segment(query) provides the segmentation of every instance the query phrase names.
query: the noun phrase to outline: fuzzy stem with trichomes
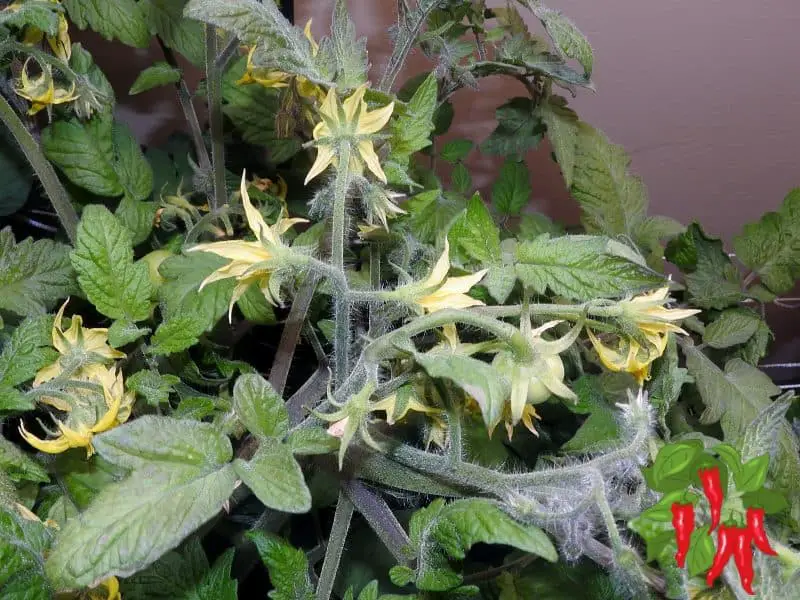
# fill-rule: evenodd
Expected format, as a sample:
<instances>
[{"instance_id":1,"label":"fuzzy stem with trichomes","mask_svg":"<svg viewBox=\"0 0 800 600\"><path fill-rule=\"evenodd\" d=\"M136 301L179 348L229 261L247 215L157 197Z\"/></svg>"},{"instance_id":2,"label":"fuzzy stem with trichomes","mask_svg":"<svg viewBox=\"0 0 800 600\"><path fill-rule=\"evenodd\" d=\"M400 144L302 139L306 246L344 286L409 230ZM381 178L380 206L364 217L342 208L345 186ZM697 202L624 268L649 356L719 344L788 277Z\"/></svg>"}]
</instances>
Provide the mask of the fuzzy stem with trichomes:
<instances>
[{"instance_id":1,"label":"fuzzy stem with trichomes","mask_svg":"<svg viewBox=\"0 0 800 600\"><path fill-rule=\"evenodd\" d=\"M350 182L350 175L349 171L351 148L349 142L344 142L339 146L338 161L338 167L334 184L334 199L332 217L331 263L334 269L340 273L342 277L346 278L344 263L344 249L346 240L347 204L347 194ZM339 386L347 376L350 338L350 303L346 293L339 294L334 298L335 326L334 341L335 381Z\"/></svg>"},{"instance_id":2,"label":"fuzzy stem with trichomes","mask_svg":"<svg viewBox=\"0 0 800 600\"><path fill-rule=\"evenodd\" d=\"M222 73L217 63L218 54L217 31L215 25L205 24L206 63L207 100L210 129L213 194L211 204L212 213L227 202L227 193L225 181L225 148L223 127L224 123L222 108Z\"/></svg>"},{"instance_id":3,"label":"fuzzy stem with trichomes","mask_svg":"<svg viewBox=\"0 0 800 600\"><path fill-rule=\"evenodd\" d=\"M331 531L327 546L316 592L316 600L330 600L341 558L355 507L342 489L339 495Z\"/></svg>"},{"instance_id":4,"label":"fuzzy stem with trichomes","mask_svg":"<svg viewBox=\"0 0 800 600\"><path fill-rule=\"evenodd\" d=\"M53 167L43 154L39 145L25 126L6 99L0 95L0 117L20 147L41 183L54 208L70 242L74 244L77 238L77 228L79 219L66 190L60 181Z\"/></svg>"}]
</instances>

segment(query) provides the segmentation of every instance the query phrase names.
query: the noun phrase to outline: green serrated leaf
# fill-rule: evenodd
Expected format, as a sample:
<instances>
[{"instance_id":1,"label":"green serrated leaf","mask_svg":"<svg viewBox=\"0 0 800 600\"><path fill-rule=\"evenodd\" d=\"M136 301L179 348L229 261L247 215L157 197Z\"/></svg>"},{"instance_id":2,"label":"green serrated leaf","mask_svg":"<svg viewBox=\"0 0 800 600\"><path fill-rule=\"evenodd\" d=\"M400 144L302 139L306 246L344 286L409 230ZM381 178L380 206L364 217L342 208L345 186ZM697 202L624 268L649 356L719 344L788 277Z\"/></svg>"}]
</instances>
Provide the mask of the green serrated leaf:
<instances>
[{"instance_id":1,"label":"green serrated leaf","mask_svg":"<svg viewBox=\"0 0 800 600\"><path fill-rule=\"evenodd\" d=\"M228 0L224 3L212 2L205 0L189 0L184 9L184 16L193 19L213 24L222 29L235 33L242 42L249 45L260 44L260 51L254 59L257 64L267 67L279 68L283 71L301 75L313 81L326 82L325 78L320 73L310 44L300 29L293 26L281 13L276 3L253 0Z\"/></svg>"},{"instance_id":2,"label":"green serrated leaf","mask_svg":"<svg viewBox=\"0 0 800 600\"><path fill-rule=\"evenodd\" d=\"M491 430L500 422L509 391L503 379L497 371L489 364L474 358L455 354L430 352L415 354L415 359L426 371L430 377L449 379L474 398L480 407L486 427Z\"/></svg>"},{"instance_id":3,"label":"green serrated leaf","mask_svg":"<svg viewBox=\"0 0 800 600\"><path fill-rule=\"evenodd\" d=\"M497 302L502 304L506 301L513 290L516 280L516 273L513 265L505 265L501 266L491 266L482 284L486 286L489 293Z\"/></svg>"},{"instance_id":4,"label":"green serrated leaf","mask_svg":"<svg viewBox=\"0 0 800 600\"><path fill-rule=\"evenodd\" d=\"M0 472L4 472L11 481L18 483L23 481L42 482L49 482L49 477L46 470L30 456L4 437L0 437Z\"/></svg>"},{"instance_id":5,"label":"green serrated leaf","mask_svg":"<svg viewBox=\"0 0 800 600\"><path fill-rule=\"evenodd\" d=\"M51 328L54 320L49 316L40 316L26 319L15 329L11 336L5 343L0 354L0 388L12 388L33 378L38 370L55 361L58 355L51 345Z\"/></svg>"},{"instance_id":6,"label":"green serrated leaf","mask_svg":"<svg viewBox=\"0 0 800 600\"><path fill-rule=\"evenodd\" d=\"M139 470L123 481L105 488L79 518L68 521L60 531L45 564L46 575L57 587L66 589L88 586L94 582L112 576L127 576L147 567L165 553L174 548L186 537L215 515L234 490L236 476L230 464L198 466L185 461ZM194 424L189 421L179 421L184 424Z\"/></svg>"},{"instance_id":7,"label":"green serrated leaf","mask_svg":"<svg viewBox=\"0 0 800 600\"><path fill-rule=\"evenodd\" d=\"M366 82L368 65L366 38L357 38L354 24L349 13L346 0L336 0L333 11L331 27L331 36L322 40L317 57L319 63L323 63L328 79L335 82L336 86L342 89L352 89Z\"/></svg>"},{"instance_id":8,"label":"green serrated leaf","mask_svg":"<svg viewBox=\"0 0 800 600\"><path fill-rule=\"evenodd\" d=\"M10 226L0 230L0 310L6 310L22 316L30 316L46 312L52 308L58 300L67 296L75 289L74 273L69 262L68 246L46 239L35 241L30 237L17 244Z\"/></svg>"},{"instance_id":9,"label":"green serrated leaf","mask_svg":"<svg viewBox=\"0 0 800 600\"><path fill-rule=\"evenodd\" d=\"M454 164L465 159L473 148L474 144L471 140L463 139L456 139L448 142L443 146L439 154L440 158L452 164Z\"/></svg>"},{"instance_id":10,"label":"green serrated leaf","mask_svg":"<svg viewBox=\"0 0 800 600\"><path fill-rule=\"evenodd\" d=\"M586 300L598 297L618 297L652 288L663 282L662 278L644 265L642 259L625 246L601 236L568 235L552 239L546 233L533 240L519 244L517 254L516 273L525 285L542 294L548 289L559 295L576 300Z\"/></svg>"},{"instance_id":11,"label":"green serrated leaf","mask_svg":"<svg viewBox=\"0 0 800 600\"><path fill-rule=\"evenodd\" d=\"M560 96L550 96L546 101L541 103L537 108L540 117L547 129L547 137L551 144L566 184L569 188L573 183L573 175L576 162L576 154L579 130L579 121L576 113L568 107L566 99Z\"/></svg>"},{"instance_id":12,"label":"green serrated leaf","mask_svg":"<svg viewBox=\"0 0 800 600\"><path fill-rule=\"evenodd\" d=\"M529 201L532 189L530 183L530 174L525 163L508 160L503 164L498 178L495 182L492 189L492 204L501 215L518 216Z\"/></svg>"},{"instance_id":13,"label":"green serrated leaf","mask_svg":"<svg viewBox=\"0 0 800 600\"><path fill-rule=\"evenodd\" d=\"M78 519L69 520L61 530L45 565L47 576L60 588L67 589L86 586L113 575L125 577L147 567L217 513L234 489L236 476L229 462L233 454L229 439L211 424L147 415L95 437L93 441L100 456L119 466L134 470L127 479L104 488Z\"/></svg>"},{"instance_id":14,"label":"green serrated leaf","mask_svg":"<svg viewBox=\"0 0 800 600\"><path fill-rule=\"evenodd\" d=\"M123 591L126 600L190 600L191 595L205 577L209 569L208 561L198 538L194 536L178 550L169 552L147 568L137 573L125 580Z\"/></svg>"},{"instance_id":15,"label":"green serrated leaf","mask_svg":"<svg viewBox=\"0 0 800 600\"><path fill-rule=\"evenodd\" d=\"M619 426L614 411L604 397L595 378L584 376L573 383L572 387L578 397L583 412L590 413L587 419L583 422L574 436L561 447L561 452L574 453L582 453L597 452L617 443L619 439Z\"/></svg>"},{"instance_id":16,"label":"green serrated leaf","mask_svg":"<svg viewBox=\"0 0 800 600\"><path fill-rule=\"evenodd\" d=\"M665 255L667 259L687 273L686 280L688 289L694 304L702 308L712 308L720 310L744 300L739 273L724 251L722 242L717 238L706 235L698 223L693 223L687 228L686 232L676 237L667 244Z\"/></svg>"},{"instance_id":17,"label":"green serrated leaf","mask_svg":"<svg viewBox=\"0 0 800 600\"><path fill-rule=\"evenodd\" d=\"M78 281L88 298L102 314L115 319L125 319L132 322L148 319L150 313L150 298L152 291L147 265L133 262L131 235L103 205L91 205L85 207L79 227L76 247L71 256L73 266L78 275Z\"/></svg>"},{"instance_id":18,"label":"green serrated leaf","mask_svg":"<svg viewBox=\"0 0 800 600\"><path fill-rule=\"evenodd\" d=\"M43 557L52 540L52 531L40 522L24 518L13 509L0 505L0 596L9 600L49 600L53 593L42 569Z\"/></svg>"},{"instance_id":19,"label":"green serrated leaf","mask_svg":"<svg viewBox=\"0 0 800 600\"><path fill-rule=\"evenodd\" d=\"M466 166L462 163L458 163L453 169L451 173L451 183L454 190L455 191L462 194L466 194L472 189L472 178L470 173Z\"/></svg>"},{"instance_id":20,"label":"green serrated leaf","mask_svg":"<svg viewBox=\"0 0 800 600\"><path fill-rule=\"evenodd\" d=\"M237 416L251 433L261 436L283 439L289 433L289 416L282 398L273 388L271 384L258 374L244 374L237 379L233 392L233 407Z\"/></svg>"},{"instance_id":21,"label":"green serrated leaf","mask_svg":"<svg viewBox=\"0 0 800 600\"><path fill-rule=\"evenodd\" d=\"M184 17L183 12L186 0L139 0L139 5L150 30L151 34L156 34L169 47L179 52L196 66L203 67L205 58L205 39L203 33L203 23Z\"/></svg>"},{"instance_id":22,"label":"green serrated leaf","mask_svg":"<svg viewBox=\"0 0 800 600\"><path fill-rule=\"evenodd\" d=\"M38 29L50 36L56 36L58 31L58 16L60 12L57 4L46 0L28 0L27 2L19 3L0 11L0 24L21 29L28 26Z\"/></svg>"},{"instance_id":23,"label":"green serrated leaf","mask_svg":"<svg viewBox=\"0 0 800 600\"><path fill-rule=\"evenodd\" d=\"M166 374L162 375L156 371L150 370L142 370L131 375L126 382L128 388L141 396L152 406L157 406L169 403L169 395L175 391L173 386L180 382L180 378L173 375Z\"/></svg>"},{"instance_id":24,"label":"green serrated leaf","mask_svg":"<svg viewBox=\"0 0 800 600\"><path fill-rule=\"evenodd\" d=\"M477 543L503 544L511 546L553 562L557 560L557 553L551 541L538 527L519 524L492 502L484 499L468 499L456 501L446 505L431 506L429 511L415 513L411 526L422 550L418 562L416 583L418 588L434 591L445 591L460 584L462 579L460 575L451 571L441 554L442 550L454 559L463 559L470 548Z\"/></svg>"},{"instance_id":25,"label":"green serrated leaf","mask_svg":"<svg viewBox=\"0 0 800 600\"><path fill-rule=\"evenodd\" d=\"M237 301L237 305L246 319L251 322L260 325L273 325L277 323L277 318L275 314L273 306L267 302L258 285L252 284L247 290Z\"/></svg>"},{"instance_id":26,"label":"green serrated leaf","mask_svg":"<svg viewBox=\"0 0 800 600\"><path fill-rule=\"evenodd\" d=\"M633 235L636 227L642 223L646 217L648 204L646 189L640 178L627 173L630 158L622 147L611 143L602 132L584 123L579 123L575 162L571 192L581 206L583 223L589 233L602 233L610 236Z\"/></svg>"},{"instance_id":27,"label":"green serrated leaf","mask_svg":"<svg viewBox=\"0 0 800 600\"><path fill-rule=\"evenodd\" d=\"M294 455L298 456L328 454L336 452L339 447L339 439L329 434L323 429L302 428L292 431L289 435L286 441Z\"/></svg>"},{"instance_id":28,"label":"green serrated leaf","mask_svg":"<svg viewBox=\"0 0 800 600\"><path fill-rule=\"evenodd\" d=\"M127 475L128 471L105 460L96 454L87 460L82 453L69 452L58 455L51 467L52 473L63 484L68 503L79 511L85 510L94 499L102 490L115 483L120 481Z\"/></svg>"},{"instance_id":29,"label":"green serrated leaf","mask_svg":"<svg viewBox=\"0 0 800 600\"><path fill-rule=\"evenodd\" d=\"M129 321L123 319L115 321L108 330L108 336L109 344L114 348L119 348L135 341L139 339L150 332L150 328L142 328Z\"/></svg>"},{"instance_id":30,"label":"green serrated leaf","mask_svg":"<svg viewBox=\"0 0 800 600\"><path fill-rule=\"evenodd\" d=\"M180 81L182 75L180 69L174 67L163 61L159 61L144 70L139 74L129 90L129 95L135 95L165 85L176 83Z\"/></svg>"},{"instance_id":31,"label":"green serrated leaf","mask_svg":"<svg viewBox=\"0 0 800 600\"><path fill-rule=\"evenodd\" d=\"M746 266L758 275L764 285L777 295L791 290L800 274L800 188L796 188L787 195L779 211L766 213L758 222L745 225L741 234L733 239L733 244L737 258Z\"/></svg>"},{"instance_id":32,"label":"green serrated leaf","mask_svg":"<svg viewBox=\"0 0 800 600\"><path fill-rule=\"evenodd\" d=\"M290 447L275 440L263 440L250 462L237 459L233 462L235 472L265 506L279 511L291 513L304 513L311 509L311 496L300 467L293 455Z\"/></svg>"},{"instance_id":33,"label":"green serrated leaf","mask_svg":"<svg viewBox=\"0 0 800 600\"><path fill-rule=\"evenodd\" d=\"M762 320L756 312L743 308L726 309L713 321L704 328L703 341L711 347L719 349L746 343L756 332Z\"/></svg>"},{"instance_id":34,"label":"green serrated leaf","mask_svg":"<svg viewBox=\"0 0 800 600\"><path fill-rule=\"evenodd\" d=\"M389 159L406 166L411 155L430 145L430 138L434 128L433 118L437 103L437 95L438 89L436 77L431 73L418 86L408 102L404 113L390 123L391 141L391 149Z\"/></svg>"},{"instance_id":35,"label":"green serrated leaf","mask_svg":"<svg viewBox=\"0 0 800 600\"><path fill-rule=\"evenodd\" d=\"M466 210L453 224L448 233L448 240L456 251L461 250L470 258L485 264L495 263L499 261L501 253L499 231L491 215L479 195L475 194L468 203Z\"/></svg>"},{"instance_id":36,"label":"green serrated leaf","mask_svg":"<svg viewBox=\"0 0 800 600\"><path fill-rule=\"evenodd\" d=\"M216 269L226 264L226 260L214 254L203 252L198 252L182 256L174 256L167 259L159 265L159 272L166 280L159 288L160 307L165 320L157 329L153 338L151 352L155 354L168 354L183 350L195 344L203 333L210 330L227 311L235 282L231 279L213 282L198 292L201 282Z\"/></svg>"},{"instance_id":37,"label":"green serrated leaf","mask_svg":"<svg viewBox=\"0 0 800 600\"><path fill-rule=\"evenodd\" d=\"M231 460L233 454L229 439L217 430L214 425L160 416L146 415L95 437L93 442L98 453L105 459L116 465L129 469L144 470L163 469L167 470L174 465L179 465L201 469L217 468Z\"/></svg>"},{"instance_id":38,"label":"green serrated leaf","mask_svg":"<svg viewBox=\"0 0 800 600\"><path fill-rule=\"evenodd\" d=\"M291 546L287 542L276 536L257 530L252 530L245 535L254 543L262 560L269 571L270 579L274 589L267 594L273 600L314 600L314 587L310 580L308 560L304 552Z\"/></svg>"},{"instance_id":39,"label":"green serrated leaf","mask_svg":"<svg viewBox=\"0 0 800 600\"><path fill-rule=\"evenodd\" d=\"M147 47L150 42L150 35L141 10L135 0L116 0L112 3L105 0L63 0L63 4L70 18L81 30L88 27L108 40L116 39L130 46L141 48Z\"/></svg>"},{"instance_id":40,"label":"green serrated leaf","mask_svg":"<svg viewBox=\"0 0 800 600\"><path fill-rule=\"evenodd\" d=\"M487 154L504 156L511 160L522 160L526 152L537 147L544 129L543 124L536 112L534 103L528 98L512 98L505 104L496 109L495 115L498 125L489 137L480 146L481 150Z\"/></svg>"},{"instance_id":41,"label":"green serrated leaf","mask_svg":"<svg viewBox=\"0 0 800 600\"><path fill-rule=\"evenodd\" d=\"M531 8L541 21L559 53L565 57L577 60L581 65L587 78L591 76L593 68L593 52L589 43L574 23L559 11L537 4Z\"/></svg>"}]
</instances>

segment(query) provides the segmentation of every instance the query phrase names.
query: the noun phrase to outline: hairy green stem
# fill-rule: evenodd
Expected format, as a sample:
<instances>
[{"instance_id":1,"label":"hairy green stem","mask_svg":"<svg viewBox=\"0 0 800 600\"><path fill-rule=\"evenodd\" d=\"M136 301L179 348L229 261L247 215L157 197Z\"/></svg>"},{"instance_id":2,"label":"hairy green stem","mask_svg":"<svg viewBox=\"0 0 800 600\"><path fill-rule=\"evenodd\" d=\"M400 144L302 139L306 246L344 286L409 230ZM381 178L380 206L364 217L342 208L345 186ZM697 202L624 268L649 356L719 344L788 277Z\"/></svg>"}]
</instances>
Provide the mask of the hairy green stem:
<instances>
[{"instance_id":1,"label":"hairy green stem","mask_svg":"<svg viewBox=\"0 0 800 600\"><path fill-rule=\"evenodd\" d=\"M462 416L459 407L453 405L452 400L447 410L448 422L448 453L450 461L455 464L461 463L463 459L463 445Z\"/></svg>"},{"instance_id":2,"label":"hairy green stem","mask_svg":"<svg viewBox=\"0 0 800 600\"><path fill-rule=\"evenodd\" d=\"M197 113L192 102L192 96L184 79L182 77L175 85L177 91L178 99L191 135L200 168L206 172L210 172L211 168L211 161L203 139L202 129L200 125ZM155 36L158 42L164 56L166 62L173 68L179 68L174 52L166 46L161 37Z\"/></svg>"},{"instance_id":3,"label":"hairy green stem","mask_svg":"<svg viewBox=\"0 0 800 600\"><path fill-rule=\"evenodd\" d=\"M340 491L331 531L327 546L316 592L316 600L330 600L343 550L349 530L354 508L352 503L347 496L344 491Z\"/></svg>"},{"instance_id":4,"label":"hairy green stem","mask_svg":"<svg viewBox=\"0 0 800 600\"><path fill-rule=\"evenodd\" d=\"M399 73L405 63L406 59L429 15L439 3L435 0L418 0L416 9L412 11L404 2L402 11L398 9L398 26L399 30L393 50L379 84L378 89L385 92L392 88Z\"/></svg>"},{"instance_id":5,"label":"hairy green stem","mask_svg":"<svg viewBox=\"0 0 800 600\"><path fill-rule=\"evenodd\" d=\"M213 193L211 207L212 212L227 202L227 193L225 181L225 153L223 125L224 121L222 109L222 74L217 64L218 51L217 44L217 31L215 25L205 24L207 97L211 139L213 179Z\"/></svg>"},{"instance_id":6,"label":"hairy green stem","mask_svg":"<svg viewBox=\"0 0 800 600\"><path fill-rule=\"evenodd\" d=\"M52 165L43 154L39 145L25 126L6 99L0 95L0 117L22 150L41 183L65 231L68 238L73 245L76 241L79 219L66 190L60 181Z\"/></svg>"},{"instance_id":7,"label":"hairy green stem","mask_svg":"<svg viewBox=\"0 0 800 600\"><path fill-rule=\"evenodd\" d=\"M304 322L319 280L318 276L314 273L309 273L299 290L294 299L281 336L276 354L270 371L269 380L275 390L282 395L286 383L296 347L299 341Z\"/></svg>"},{"instance_id":8,"label":"hairy green stem","mask_svg":"<svg viewBox=\"0 0 800 600\"><path fill-rule=\"evenodd\" d=\"M444 309L416 319L409 323L371 342L364 350L365 355L370 362L376 363L385 357L388 352L394 352L397 343L420 333L451 323L459 323L479 328L492 334L499 339L507 343L518 359L525 360L532 360L532 350L530 344L516 327L475 311L452 309Z\"/></svg>"},{"instance_id":9,"label":"hairy green stem","mask_svg":"<svg viewBox=\"0 0 800 600\"><path fill-rule=\"evenodd\" d=\"M331 245L332 249L331 264L344 278L345 274L344 259L344 249L346 240L347 198L350 177L349 168L351 149L349 143L343 143L340 147L337 172L334 184L334 201L332 219L332 238ZM339 293L334 300L335 324L334 347L335 371L335 381L338 386L343 382L347 374L350 345L350 304L347 294Z\"/></svg>"},{"instance_id":10,"label":"hairy green stem","mask_svg":"<svg viewBox=\"0 0 800 600\"><path fill-rule=\"evenodd\" d=\"M347 496L358 510L394 557L401 564L405 564L413 557L413 553L408 535L400 524L392 511L383 499L371 491L363 484L354 480L341 482L342 488Z\"/></svg>"}]
</instances>

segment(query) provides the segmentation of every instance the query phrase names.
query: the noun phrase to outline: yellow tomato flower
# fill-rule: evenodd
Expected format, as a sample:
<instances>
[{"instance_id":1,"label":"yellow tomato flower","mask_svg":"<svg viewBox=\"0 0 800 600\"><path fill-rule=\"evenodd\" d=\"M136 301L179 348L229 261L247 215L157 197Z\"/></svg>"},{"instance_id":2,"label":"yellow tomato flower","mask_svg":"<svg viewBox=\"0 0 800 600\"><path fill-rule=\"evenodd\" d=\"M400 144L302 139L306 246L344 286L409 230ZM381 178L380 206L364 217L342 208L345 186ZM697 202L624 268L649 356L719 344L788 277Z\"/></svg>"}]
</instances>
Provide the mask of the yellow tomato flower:
<instances>
[{"instance_id":1,"label":"yellow tomato flower","mask_svg":"<svg viewBox=\"0 0 800 600\"><path fill-rule=\"evenodd\" d=\"M285 219L281 217L274 225L268 227L259 211L251 203L247 189L245 174L243 172L240 188L241 196L247 222L249 227L256 237L256 241L232 240L199 244L188 250L190 252L197 251L210 252L229 260L228 264L216 270L201 283L200 290L210 283L229 278L235 278L237 282L229 306L229 320L231 319L233 306L252 284L257 284L267 301L274 305L279 304L277 291L269 286L272 267L269 262L273 257L276 249L284 245L280 236L297 223L307 223L306 219L295 218Z\"/></svg>"},{"instance_id":2,"label":"yellow tomato flower","mask_svg":"<svg viewBox=\"0 0 800 600\"><path fill-rule=\"evenodd\" d=\"M313 137L317 144L317 157L305 180L306 184L324 171L331 165L337 166L337 142L344 141L350 144L350 168L353 173L363 174L363 164L380 180L386 184L386 176L381 166L370 136L381 130L388 122L394 110L394 102L370 112L364 97L367 87L362 85L340 105L334 88L330 88L319 111L322 119L313 129Z\"/></svg>"},{"instance_id":3,"label":"yellow tomato flower","mask_svg":"<svg viewBox=\"0 0 800 600\"><path fill-rule=\"evenodd\" d=\"M79 353L85 355L89 359L88 363L78 368L72 375L77 379L90 376L97 373L97 369L103 370L102 363L108 361L125 357L124 353L114 349L108 345L108 328L84 328L81 315L72 315L70 327L65 331L62 326L63 315L69 299L60 307L55 317L52 329L52 345L61 355L56 362L43 368L37 372L33 384L34 388L60 375L63 371L63 361L69 357Z\"/></svg>"},{"instance_id":4,"label":"yellow tomato flower","mask_svg":"<svg viewBox=\"0 0 800 600\"><path fill-rule=\"evenodd\" d=\"M686 335L685 331L673 322L680 321L701 312L697 309L667 309L662 305L669 300L668 296L669 288L664 287L657 290L634 297L629 300L624 300L619 303L623 311L623 315L632 321L646 334L662 334L673 332Z\"/></svg>"},{"instance_id":5,"label":"yellow tomato flower","mask_svg":"<svg viewBox=\"0 0 800 600\"><path fill-rule=\"evenodd\" d=\"M27 114L33 115L47 107L72 101L79 97L75 94L76 83L72 82L69 89L55 87L51 65L45 65L38 77L31 78L28 73L28 66L31 56L25 61L20 75L20 79L16 82L15 91L18 95L30 101L32 105Z\"/></svg>"},{"instance_id":6,"label":"yellow tomato flower","mask_svg":"<svg viewBox=\"0 0 800 600\"><path fill-rule=\"evenodd\" d=\"M489 269L484 269L470 275L455 277L446 277L450 267L449 254L449 242L445 239L444 250L427 279L419 284L414 284L422 293L415 299L415 303L425 311L429 313L448 308L461 309L485 304L483 302L468 296L467 292L483 278Z\"/></svg>"},{"instance_id":7,"label":"yellow tomato flower","mask_svg":"<svg viewBox=\"0 0 800 600\"><path fill-rule=\"evenodd\" d=\"M253 56L258 46L254 45L250 49L248 53L246 70L244 74L236 83L242 85L257 83L269 88L284 88L288 86L292 76L289 74L275 69L271 69L255 66L252 61Z\"/></svg>"},{"instance_id":8,"label":"yellow tomato flower","mask_svg":"<svg viewBox=\"0 0 800 600\"><path fill-rule=\"evenodd\" d=\"M46 36L47 41L56 56L66 63L68 63L71 56L71 42L68 31L68 22L63 12L58 14L58 29L55 36ZM27 26L22 42L28 45L32 45L40 43L45 36L41 29L31 26ZM23 3L17 0L4 9L4 11L16 12L22 7ZM53 4L59 4L59 0L49 0Z\"/></svg>"},{"instance_id":9,"label":"yellow tomato flower","mask_svg":"<svg viewBox=\"0 0 800 600\"><path fill-rule=\"evenodd\" d=\"M638 341L628 336L617 336L616 346L605 344L587 327L587 332L590 340L604 366L610 370L617 372L627 372L632 374L640 385L649 378L652 363L663 354L667 346L669 333L686 334L688 333L674 323L702 311L695 309L668 309L662 305L668 301L668 287L619 302L623 312L623 316L635 324L643 336L647 343L643 345Z\"/></svg>"},{"instance_id":10,"label":"yellow tomato flower","mask_svg":"<svg viewBox=\"0 0 800 600\"><path fill-rule=\"evenodd\" d=\"M244 75L235 83L243 85L257 83L268 88L287 88L294 77L297 87L297 91L303 97L322 102L324 98L324 93L321 88L304 77L290 74L277 69L260 67L253 64L253 57L257 46L253 45L248 52L247 65ZM312 55L316 57L319 47L311 32L311 22L310 18L304 29L304 33L311 47Z\"/></svg>"},{"instance_id":11,"label":"yellow tomato flower","mask_svg":"<svg viewBox=\"0 0 800 600\"><path fill-rule=\"evenodd\" d=\"M31 446L45 453L56 454L64 452L72 448L86 448L88 458L95 452L92 443L93 435L113 428L127 421L130 416L134 398L133 393L125 391L122 373L112 366L109 370L105 370L96 378L88 381L102 385L105 412L100 416L98 406L87 407L81 406L70 407L66 421L55 420L58 430L55 439L41 439L27 431L23 423L18 428L22 436Z\"/></svg>"}]
</instances>

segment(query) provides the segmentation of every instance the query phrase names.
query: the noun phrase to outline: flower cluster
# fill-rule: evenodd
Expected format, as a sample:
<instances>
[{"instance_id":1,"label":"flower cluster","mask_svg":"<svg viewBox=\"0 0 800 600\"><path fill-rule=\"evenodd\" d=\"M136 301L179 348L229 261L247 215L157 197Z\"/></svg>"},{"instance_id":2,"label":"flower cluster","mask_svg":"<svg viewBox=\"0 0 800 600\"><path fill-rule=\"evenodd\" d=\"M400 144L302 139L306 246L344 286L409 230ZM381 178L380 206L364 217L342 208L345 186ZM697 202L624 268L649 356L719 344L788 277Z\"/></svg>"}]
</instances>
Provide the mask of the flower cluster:
<instances>
[{"instance_id":1,"label":"flower cluster","mask_svg":"<svg viewBox=\"0 0 800 600\"><path fill-rule=\"evenodd\" d=\"M20 424L20 432L24 440L40 451L52 454L62 453L72 448L85 448L89 457L95 452L92 443L93 435L106 431L127 421L130 416L134 400L133 392L126 392L122 373L110 362L126 355L108 346L107 329L83 327L82 317L73 315L69 329L63 329L63 317L66 301L56 315L52 329L52 346L60 353L56 361L38 371L34 380L34 388L40 388L48 383L38 401L66 415L63 419L53 418L57 429L51 431L43 426L50 436L43 439L29 432L24 424Z\"/></svg>"},{"instance_id":2,"label":"flower cluster","mask_svg":"<svg viewBox=\"0 0 800 600\"><path fill-rule=\"evenodd\" d=\"M640 385L650 377L651 364L665 352L670 332L687 335L676 323L702 311L695 309L668 309L662 305L669 301L667 286L655 291L643 294L620 302L623 318L634 325L643 341L630 336L618 335L613 336L616 340L616 347L603 342L591 329L587 328L587 334L603 365L610 370L617 372L627 372L633 375Z\"/></svg>"},{"instance_id":3,"label":"flower cluster","mask_svg":"<svg viewBox=\"0 0 800 600\"><path fill-rule=\"evenodd\" d=\"M44 109L51 110L52 106L68 103L78 99L74 80L66 86L54 77L52 64L48 63L43 64L29 56L24 64L14 87L16 93L30 102L31 106L28 112L32 116ZM39 45L45 39L56 58L65 65L69 64L72 48L68 28L68 23L63 12L59 12L57 30L55 35L48 35L40 29L30 26L25 29L22 42L27 45ZM4 11L15 12L21 10L23 3L17 0L6 7ZM40 73L31 75L32 63L38 63ZM59 4L60 0L48 0L53 4Z\"/></svg>"}]
</instances>

